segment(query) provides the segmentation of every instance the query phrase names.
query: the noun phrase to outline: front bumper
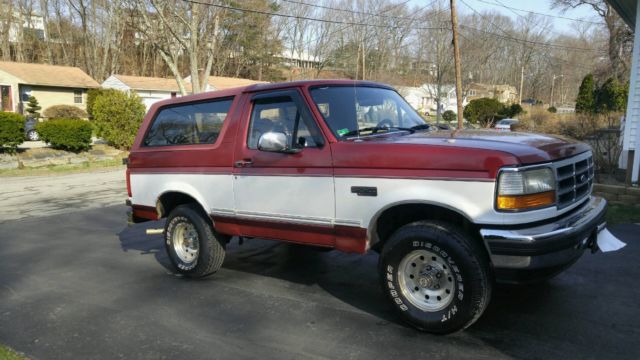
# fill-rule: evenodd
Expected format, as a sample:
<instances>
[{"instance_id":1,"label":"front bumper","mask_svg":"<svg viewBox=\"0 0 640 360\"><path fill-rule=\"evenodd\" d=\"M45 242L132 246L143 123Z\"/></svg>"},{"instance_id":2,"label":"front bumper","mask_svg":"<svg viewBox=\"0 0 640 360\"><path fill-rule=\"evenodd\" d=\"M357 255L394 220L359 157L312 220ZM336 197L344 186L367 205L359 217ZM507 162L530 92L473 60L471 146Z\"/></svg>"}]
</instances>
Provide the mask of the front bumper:
<instances>
[{"instance_id":1,"label":"front bumper","mask_svg":"<svg viewBox=\"0 0 640 360\"><path fill-rule=\"evenodd\" d=\"M585 204L568 214L549 223L527 227L506 227L498 228L484 227L480 230L480 234L488 249L498 280L521 282L531 280L537 280L536 277L544 278L554 275L574 263L581 256L585 249L589 248L593 252L597 251L597 235L606 225L605 218L607 201L603 198L591 196Z\"/></svg>"}]
</instances>

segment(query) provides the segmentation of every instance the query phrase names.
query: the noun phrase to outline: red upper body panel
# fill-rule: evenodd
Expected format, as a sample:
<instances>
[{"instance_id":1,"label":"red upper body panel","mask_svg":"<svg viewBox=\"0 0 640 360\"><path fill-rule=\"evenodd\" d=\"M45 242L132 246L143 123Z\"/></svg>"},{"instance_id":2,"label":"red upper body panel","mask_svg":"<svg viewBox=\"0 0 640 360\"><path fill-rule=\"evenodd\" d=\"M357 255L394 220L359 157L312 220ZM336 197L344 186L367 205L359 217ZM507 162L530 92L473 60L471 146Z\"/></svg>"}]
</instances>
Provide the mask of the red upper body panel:
<instances>
[{"instance_id":1,"label":"red upper body panel","mask_svg":"<svg viewBox=\"0 0 640 360\"><path fill-rule=\"evenodd\" d=\"M132 170L159 171L170 167L178 172L180 168L206 172L223 171L232 167L234 160L234 148L241 145L236 143L237 138L245 137L252 93L291 88L300 89L327 142L326 146L330 146L335 176L372 176L453 178L494 180L500 167L508 165L520 165L542 163L572 156L589 150L589 146L583 143L555 136L525 133L478 130L423 132L399 132L340 141L335 138L313 104L308 92L309 88L314 86L345 85L373 86L390 88L384 85L367 82L344 80L319 80L272 84L259 84L240 88L205 93L162 101L153 105L144 120L131 151L129 166ZM216 144L154 147L150 148L141 147L142 139L155 114L160 108L177 104L226 97L235 98ZM300 155L273 154L273 156L286 156L295 157Z\"/></svg>"}]
</instances>

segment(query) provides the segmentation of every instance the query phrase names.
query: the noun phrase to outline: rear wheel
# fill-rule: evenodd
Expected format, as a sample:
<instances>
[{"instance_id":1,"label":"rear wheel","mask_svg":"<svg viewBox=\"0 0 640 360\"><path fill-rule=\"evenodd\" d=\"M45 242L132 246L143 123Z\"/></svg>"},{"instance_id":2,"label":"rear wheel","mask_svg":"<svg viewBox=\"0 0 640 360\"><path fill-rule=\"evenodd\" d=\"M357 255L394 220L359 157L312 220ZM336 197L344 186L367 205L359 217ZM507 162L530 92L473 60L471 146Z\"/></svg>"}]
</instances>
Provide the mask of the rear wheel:
<instances>
[{"instance_id":1,"label":"rear wheel","mask_svg":"<svg viewBox=\"0 0 640 360\"><path fill-rule=\"evenodd\" d=\"M207 276L216 272L221 266L225 257L225 251L226 239L215 231L211 223L197 206L192 204L178 206L170 213L165 226L165 246L170 259L176 270L180 273L195 278Z\"/></svg>"},{"instance_id":2,"label":"rear wheel","mask_svg":"<svg viewBox=\"0 0 640 360\"><path fill-rule=\"evenodd\" d=\"M490 299L492 283L490 277L490 271L484 250L471 241L467 235L448 223L432 221L422 221L403 226L392 235L383 248L379 262L380 275L383 288L389 299L402 319L416 328L433 333L449 333L466 328L478 319L486 307Z\"/></svg>"}]
</instances>

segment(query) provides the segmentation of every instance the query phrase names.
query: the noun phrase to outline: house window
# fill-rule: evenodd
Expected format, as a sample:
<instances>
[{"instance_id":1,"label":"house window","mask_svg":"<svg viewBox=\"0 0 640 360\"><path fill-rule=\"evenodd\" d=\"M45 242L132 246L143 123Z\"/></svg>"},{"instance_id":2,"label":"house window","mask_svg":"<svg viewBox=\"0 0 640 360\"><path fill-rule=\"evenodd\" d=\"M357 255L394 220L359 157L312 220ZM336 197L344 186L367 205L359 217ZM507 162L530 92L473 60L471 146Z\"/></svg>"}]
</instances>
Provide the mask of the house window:
<instances>
[{"instance_id":1,"label":"house window","mask_svg":"<svg viewBox=\"0 0 640 360\"><path fill-rule=\"evenodd\" d=\"M470 91L469 89L469 96L476 96L476 90L471 89Z\"/></svg>"},{"instance_id":2,"label":"house window","mask_svg":"<svg viewBox=\"0 0 640 360\"><path fill-rule=\"evenodd\" d=\"M82 104L83 102L83 94L82 90L75 90L74 93L74 103L78 104Z\"/></svg>"}]
</instances>

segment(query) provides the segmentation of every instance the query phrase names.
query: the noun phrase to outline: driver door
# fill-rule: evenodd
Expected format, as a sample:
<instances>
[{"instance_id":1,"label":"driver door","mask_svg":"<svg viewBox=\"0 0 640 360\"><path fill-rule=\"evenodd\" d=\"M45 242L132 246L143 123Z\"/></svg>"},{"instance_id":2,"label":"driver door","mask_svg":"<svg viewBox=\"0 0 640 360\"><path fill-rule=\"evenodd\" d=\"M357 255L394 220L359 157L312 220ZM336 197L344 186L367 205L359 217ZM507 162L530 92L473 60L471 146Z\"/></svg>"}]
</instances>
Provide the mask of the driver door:
<instances>
[{"instance_id":1,"label":"driver door","mask_svg":"<svg viewBox=\"0 0 640 360\"><path fill-rule=\"evenodd\" d=\"M257 93L252 98L249 118L237 145L234 167L234 197L239 233L245 236L279 239L328 246L335 246L333 223L335 216L335 200L331 154L329 147L300 93L294 90ZM285 133L290 148L296 148L301 151L295 153L286 153L262 151L257 148L260 136L269 132Z\"/></svg>"}]
</instances>

